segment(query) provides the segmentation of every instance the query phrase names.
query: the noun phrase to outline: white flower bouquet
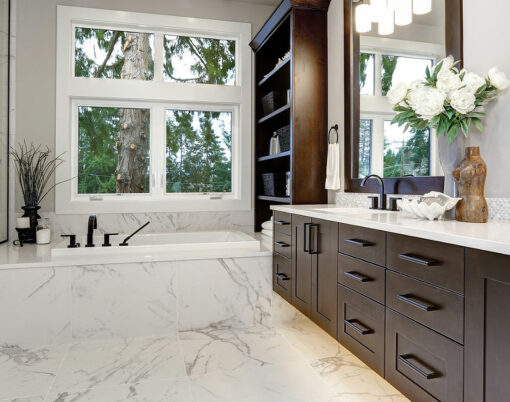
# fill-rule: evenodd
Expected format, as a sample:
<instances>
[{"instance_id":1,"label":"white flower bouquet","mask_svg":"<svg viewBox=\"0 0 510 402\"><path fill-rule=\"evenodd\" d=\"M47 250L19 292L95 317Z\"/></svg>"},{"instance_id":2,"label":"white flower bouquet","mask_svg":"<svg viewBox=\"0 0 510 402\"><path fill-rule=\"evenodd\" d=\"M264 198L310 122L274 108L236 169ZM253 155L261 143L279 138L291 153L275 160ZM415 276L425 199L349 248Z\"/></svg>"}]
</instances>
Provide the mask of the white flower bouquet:
<instances>
[{"instance_id":1,"label":"white flower bouquet","mask_svg":"<svg viewBox=\"0 0 510 402\"><path fill-rule=\"evenodd\" d=\"M392 122L401 126L406 125L406 129L422 130L428 127L436 130L438 138L442 135L448 136L448 142L452 143L460 131L467 137L470 124L482 132L483 128L482 118L486 117L483 106L494 100L505 90L510 87L510 80L497 67L491 68L486 79L472 72L460 70L456 67L459 61L455 62L453 56L448 56L431 69L427 66L425 81L418 80L410 84L400 83L394 86L388 93L388 99L397 113Z\"/></svg>"}]
</instances>

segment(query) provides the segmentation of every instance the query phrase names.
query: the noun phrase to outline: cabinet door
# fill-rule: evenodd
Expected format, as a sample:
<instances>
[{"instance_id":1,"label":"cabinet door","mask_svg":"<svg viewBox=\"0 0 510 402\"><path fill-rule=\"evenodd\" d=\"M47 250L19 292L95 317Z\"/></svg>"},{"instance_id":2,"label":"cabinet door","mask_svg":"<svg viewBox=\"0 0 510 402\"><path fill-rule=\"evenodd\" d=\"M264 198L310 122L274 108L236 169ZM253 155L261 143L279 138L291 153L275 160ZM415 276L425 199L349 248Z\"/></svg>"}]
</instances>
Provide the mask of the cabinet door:
<instances>
[{"instance_id":1,"label":"cabinet door","mask_svg":"<svg viewBox=\"0 0 510 402\"><path fill-rule=\"evenodd\" d=\"M466 255L466 322L465 345L465 401L501 401L508 400L510 392L510 257L502 255L474 250L467 250Z\"/></svg>"},{"instance_id":2,"label":"cabinet door","mask_svg":"<svg viewBox=\"0 0 510 402\"><path fill-rule=\"evenodd\" d=\"M316 219L312 219L313 225L311 229L313 256L312 261L312 294L311 319L327 332L336 338L337 306L337 267L338 245L338 223Z\"/></svg>"},{"instance_id":3,"label":"cabinet door","mask_svg":"<svg viewBox=\"0 0 510 402\"><path fill-rule=\"evenodd\" d=\"M310 247L310 239L308 235L311 218L297 215L292 215L292 293L291 291L292 304L304 314L310 316L311 304L312 270L312 256L308 251Z\"/></svg>"}]
</instances>

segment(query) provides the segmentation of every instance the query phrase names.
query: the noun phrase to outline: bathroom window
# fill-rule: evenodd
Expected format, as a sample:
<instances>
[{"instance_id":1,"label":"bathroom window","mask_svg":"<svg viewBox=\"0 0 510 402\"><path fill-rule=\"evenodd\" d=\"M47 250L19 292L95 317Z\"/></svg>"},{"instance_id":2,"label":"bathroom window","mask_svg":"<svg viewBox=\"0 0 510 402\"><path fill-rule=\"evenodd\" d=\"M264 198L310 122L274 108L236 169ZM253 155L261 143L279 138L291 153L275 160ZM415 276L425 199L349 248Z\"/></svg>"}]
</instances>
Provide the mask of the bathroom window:
<instances>
[{"instance_id":1,"label":"bathroom window","mask_svg":"<svg viewBox=\"0 0 510 402\"><path fill-rule=\"evenodd\" d=\"M360 119L359 151L359 173L360 177L365 177L370 174L371 168L372 142L372 138L373 122L371 119Z\"/></svg>"},{"instance_id":2,"label":"bathroom window","mask_svg":"<svg viewBox=\"0 0 510 402\"><path fill-rule=\"evenodd\" d=\"M72 178L56 189L56 213L211 211L249 210L251 206L251 92L252 88L250 40L251 30L250 24L231 22L62 6L57 6L57 153L64 153L65 163L56 172L57 182Z\"/></svg>"}]
</instances>

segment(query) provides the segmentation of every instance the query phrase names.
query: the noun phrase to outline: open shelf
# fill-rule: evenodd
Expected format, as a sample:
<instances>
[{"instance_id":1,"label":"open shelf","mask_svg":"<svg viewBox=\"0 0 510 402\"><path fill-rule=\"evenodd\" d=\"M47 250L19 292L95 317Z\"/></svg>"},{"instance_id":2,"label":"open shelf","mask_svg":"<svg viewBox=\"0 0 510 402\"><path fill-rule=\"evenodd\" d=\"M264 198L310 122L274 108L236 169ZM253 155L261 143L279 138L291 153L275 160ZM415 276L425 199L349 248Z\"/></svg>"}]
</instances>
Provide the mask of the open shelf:
<instances>
[{"instance_id":1,"label":"open shelf","mask_svg":"<svg viewBox=\"0 0 510 402\"><path fill-rule=\"evenodd\" d=\"M282 203L290 204L290 197L279 197L265 196L260 195L258 198L259 200L266 201Z\"/></svg>"},{"instance_id":2,"label":"open shelf","mask_svg":"<svg viewBox=\"0 0 510 402\"><path fill-rule=\"evenodd\" d=\"M277 159L286 157L290 156L291 153L290 150L277 154L264 156L257 159L258 162L260 162Z\"/></svg>"},{"instance_id":3,"label":"open shelf","mask_svg":"<svg viewBox=\"0 0 510 402\"><path fill-rule=\"evenodd\" d=\"M290 109L291 105L289 104L284 105L286 106L281 107L273 112L265 116L258 120L258 124L259 124L263 123L284 112Z\"/></svg>"},{"instance_id":4,"label":"open shelf","mask_svg":"<svg viewBox=\"0 0 510 402\"><path fill-rule=\"evenodd\" d=\"M288 58L281 63L281 64L276 67L268 74L261 80L259 82L256 86L261 86L268 81L276 74L289 65L290 61L291 61L291 57L288 57Z\"/></svg>"}]
</instances>

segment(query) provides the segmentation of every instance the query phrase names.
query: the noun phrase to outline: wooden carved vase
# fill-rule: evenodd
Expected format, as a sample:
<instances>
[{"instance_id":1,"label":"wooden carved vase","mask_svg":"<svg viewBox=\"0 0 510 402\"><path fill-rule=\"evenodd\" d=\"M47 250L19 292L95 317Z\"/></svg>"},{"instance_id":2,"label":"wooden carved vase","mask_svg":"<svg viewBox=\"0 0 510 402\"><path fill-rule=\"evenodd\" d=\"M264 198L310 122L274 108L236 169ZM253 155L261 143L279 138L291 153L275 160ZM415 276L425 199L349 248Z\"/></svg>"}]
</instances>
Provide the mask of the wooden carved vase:
<instances>
[{"instance_id":1,"label":"wooden carved vase","mask_svg":"<svg viewBox=\"0 0 510 402\"><path fill-rule=\"evenodd\" d=\"M459 221L477 223L486 223L488 220L488 207L487 202L484 196L484 189L487 173L487 167L480 155L480 151L479 147L466 147L466 157L453 172L453 176L458 184L458 196L462 198L457 205L456 210L456 219Z\"/></svg>"}]
</instances>

